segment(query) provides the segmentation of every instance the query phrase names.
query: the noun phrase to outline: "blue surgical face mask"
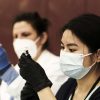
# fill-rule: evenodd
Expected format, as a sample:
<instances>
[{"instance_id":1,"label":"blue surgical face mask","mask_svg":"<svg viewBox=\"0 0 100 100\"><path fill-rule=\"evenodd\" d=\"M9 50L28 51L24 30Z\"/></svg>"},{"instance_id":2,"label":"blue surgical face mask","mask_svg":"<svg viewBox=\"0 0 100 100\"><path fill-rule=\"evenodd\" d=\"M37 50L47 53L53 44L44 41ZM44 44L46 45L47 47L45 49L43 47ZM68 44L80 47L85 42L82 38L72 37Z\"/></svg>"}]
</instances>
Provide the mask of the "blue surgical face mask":
<instances>
[{"instance_id":1,"label":"blue surgical face mask","mask_svg":"<svg viewBox=\"0 0 100 100\"><path fill-rule=\"evenodd\" d=\"M95 63L90 66L87 68L83 66L83 61L85 56L91 55L93 53L90 53L86 55L76 53L72 53L66 52L61 50L60 55L60 63L61 69L65 75L66 75L72 78L76 79L80 79L84 77L90 70Z\"/></svg>"}]
</instances>

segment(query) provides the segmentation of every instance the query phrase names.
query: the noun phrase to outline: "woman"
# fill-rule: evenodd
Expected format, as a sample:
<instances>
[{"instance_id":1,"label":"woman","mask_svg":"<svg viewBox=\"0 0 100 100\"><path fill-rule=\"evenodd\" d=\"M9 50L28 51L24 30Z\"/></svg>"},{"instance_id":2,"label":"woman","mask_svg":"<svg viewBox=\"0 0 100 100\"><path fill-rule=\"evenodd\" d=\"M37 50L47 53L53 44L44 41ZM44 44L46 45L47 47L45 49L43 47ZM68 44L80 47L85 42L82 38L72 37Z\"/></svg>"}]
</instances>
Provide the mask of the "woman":
<instances>
[{"instance_id":1,"label":"woman","mask_svg":"<svg viewBox=\"0 0 100 100\"><path fill-rule=\"evenodd\" d=\"M52 53L47 49L49 45L48 44L48 33L49 21L46 19L42 17L36 12L25 12L27 13L23 13L15 17L12 27L13 43L14 50L18 58L20 58L21 54L26 50L28 50L32 58L33 59L41 65L52 82L53 83L54 83L51 88L54 94L55 94L61 85L66 81L67 77L61 72L59 64L59 57L55 55ZM14 100L20 100L20 93L26 81L19 75L9 86L7 86L6 90L8 94L14 97ZM14 67L16 68L19 73L19 69L18 65ZM4 95L1 97L5 100L9 100L10 99L5 99L5 97ZM3 83L1 87L5 87L6 84ZM28 91L24 91L26 95L28 92ZM2 94L6 94L4 93L6 92L2 93ZM5 89L3 88L2 88L3 90ZM14 92L15 91L17 92Z\"/></svg>"},{"instance_id":2,"label":"woman","mask_svg":"<svg viewBox=\"0 0 100 100\"><path fill-rule=\"evenodd\" d=\"M30 90L32 89L38 93L38 98L39 96L40 100L50 100L85 100L100 100L100 17L93 14L85 14L71 20L68 24L67 23L64 27L62 33L63 33L61 41L61 46L62 48L60 54L60 66L62 71L65 75L70 77L69 80L64 83L59 90L55 98L50 89L51 84L52 85L50 81L46 76L45 72L44 71L41 67L40 65L33 61L32 61L31 57L27 54L24 54L22 55L20 61L19 59L20 72L21 76L28 81L31 87L32 85L32 88ZM34 72L34 76L28 73L31 73ZM24 70L28 67L30 68L28 70ZM38 77L34 77L37 75L38 75ZM27 87L29 86L26 83ZM37 80L37 78L39 79L41 80ZM23 93L24 90L21 92ZM36 83L33 82L36 81ZM33 100L35 100L34 97ZM37 68L38 66L38 70Z\"/></svg>"}]
</instances>

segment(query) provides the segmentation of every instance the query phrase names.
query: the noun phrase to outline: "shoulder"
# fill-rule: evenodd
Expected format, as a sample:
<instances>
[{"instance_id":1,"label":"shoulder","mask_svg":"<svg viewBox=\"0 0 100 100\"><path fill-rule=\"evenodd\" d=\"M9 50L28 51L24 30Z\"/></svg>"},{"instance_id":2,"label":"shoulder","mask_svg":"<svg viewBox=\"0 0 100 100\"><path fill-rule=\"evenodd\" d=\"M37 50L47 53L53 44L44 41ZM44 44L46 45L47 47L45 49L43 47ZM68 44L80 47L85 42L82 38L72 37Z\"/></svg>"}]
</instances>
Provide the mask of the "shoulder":
<instances>
[{"instance_id":1,"label":"shoulder","mask_svg":"<svg viewBox=\"0 0 100 100\"><path fill-rule=\"evenodd\" d=\"M69 78L68 81L65 82L60 88L56 96L57 98L57 100L65 100L65 97L66 99L69 98L70 95L74 90L77 84L75 79Z\"/></svg>"},{"instance_id":2,"label":"shoulder","mask_svg":"<svg viewBox=\"0 0 100 100\"><path fill-rule=\"evenodd\" d=\"M100 100L100 85L92 95L90 98L90 100Z\"/></svg>"},{"instance_id":3,"label":"shoulder","mask_svg":"<svg viewBox=\"0 0 100 100\"><path fill-rule=\"evenodd\" d=\"M71 78L70 78L60 87L59 91L62 91L68 89L66 90L72 89L69 87L76 86L76 80Z\"/></svg>"}]
</instances>

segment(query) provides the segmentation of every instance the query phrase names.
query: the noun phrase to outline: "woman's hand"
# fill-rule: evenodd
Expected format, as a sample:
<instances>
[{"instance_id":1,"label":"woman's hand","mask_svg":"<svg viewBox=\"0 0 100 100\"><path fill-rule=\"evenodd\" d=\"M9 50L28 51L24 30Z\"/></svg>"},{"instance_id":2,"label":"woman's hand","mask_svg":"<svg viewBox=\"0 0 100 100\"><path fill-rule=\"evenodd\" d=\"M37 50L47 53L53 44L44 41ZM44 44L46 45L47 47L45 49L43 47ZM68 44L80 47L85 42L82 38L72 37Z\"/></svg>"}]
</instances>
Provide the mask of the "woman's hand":
<instances>
[{"instance_id":1,"label":"woman's hand","mask_svg":"<svg viewBox=\"0 0 100 100\"><path fill-rule=\"evenodd\" d=\"M32 85L32 88L35 89L33 90L37 92L46 87L51 87L52 85L51 81L50 81L45 73L44 69L36 62L34 61L28 53L23 53L21 56L20 60L19 58L19 63L18 64L20 68L20 75L28 82Z\"/></svg>"}]
</instances>

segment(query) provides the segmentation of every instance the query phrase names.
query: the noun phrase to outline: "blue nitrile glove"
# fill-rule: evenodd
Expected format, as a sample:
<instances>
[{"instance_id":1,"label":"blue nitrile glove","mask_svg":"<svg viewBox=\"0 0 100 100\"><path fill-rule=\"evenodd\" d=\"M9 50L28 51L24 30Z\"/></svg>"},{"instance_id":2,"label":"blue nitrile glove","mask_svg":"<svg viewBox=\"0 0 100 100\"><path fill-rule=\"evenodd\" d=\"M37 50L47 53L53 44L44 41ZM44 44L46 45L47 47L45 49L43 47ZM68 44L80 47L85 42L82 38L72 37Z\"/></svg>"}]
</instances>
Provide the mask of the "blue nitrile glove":
<instances>
[{"instance_id":1,"label":"blue nitrile glove","mask_svg":"<svg viewBox=\"0 0 100 100\"><path fill-rule=\"evenodd\" d=\"M10 66L10 60L9 62L8 57L6 51L2 46L0 43L0 77Z\"/></svg>"},{"instance_id":2,"label":"blue nitrile glove","mask_svg":"<svg viewBox=\"0 0 100 100\"><path fill-rule=\"evenodd\" d=\"M14 68L12 66L8 58L6 50L5 50L1 44L0 45L0 79L5 81L8 85L18 76L18 74Z\"/></svg>"}]
</instances>

